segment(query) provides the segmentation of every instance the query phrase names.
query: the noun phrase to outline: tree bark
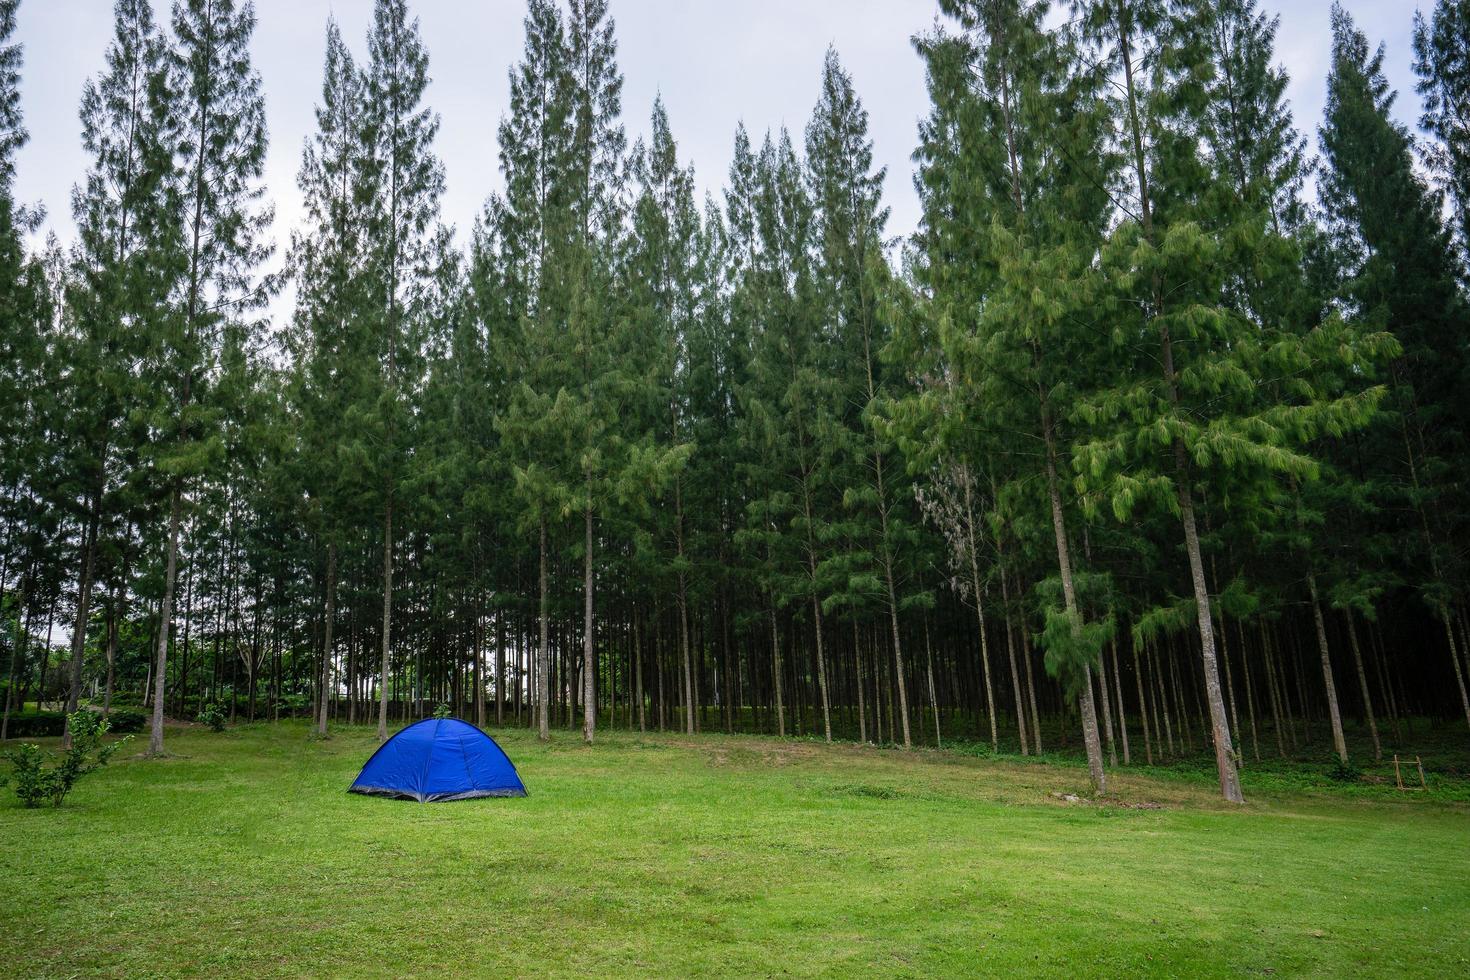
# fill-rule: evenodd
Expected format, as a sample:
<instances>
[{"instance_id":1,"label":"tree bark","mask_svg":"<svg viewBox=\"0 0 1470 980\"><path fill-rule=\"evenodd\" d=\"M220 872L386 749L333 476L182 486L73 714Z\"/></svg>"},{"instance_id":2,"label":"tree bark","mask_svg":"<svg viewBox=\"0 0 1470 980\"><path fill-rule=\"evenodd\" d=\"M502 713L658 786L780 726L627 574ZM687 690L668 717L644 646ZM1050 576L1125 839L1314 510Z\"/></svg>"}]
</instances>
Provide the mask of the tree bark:
<instances>
[{"instance_id":1,"label":"tree bark","mask_svg":"<svg viewBox=\"0 0 1470 980\"><path fill-rule=\"evenodd\" d=\"M392 496L390 488L384 513L382 584L383 590L381 652L381 674L377 736L380 742L385 741L388 736L387 725L390 670L393 562L392 557L393 544L392 525Z\"/></svg>"},{"instance_id":2,"label":"tree bark","mask_svg":"<svg viewBox=\"0 0 1470 980\"><path fill-rule=\"evenodd\" d=\"M1374 749L1375 762L1381 762L1382 755L1379 735L1363 658L1351 609L1346 609L1343 614L1347 624L1350 643L1360 687L1360 692L1363 702L1365 720L1370 733Z\"/></svg>"},{"instance_id":3,"label":"tree bark","mask_svg":"<svg viewBox=\"0 0 1470 980\"><path fill-rule=\"evenodd\" d=\"M781 657L776 613L774 599L771 599L770 620L772 651L772 671L773 693L777 719L778 736L784 738L786 734L785 710L783 700L782 661Z\"/></svg>"},{"instance_id":4,"label":"tree bark","mask_svg":"<svg viewBox=\"0 0 1470 980\"><path fill-rule=\"evenodd\" d=\"M813 592L812 603L814 618L815 645L817 676L821 700L825 741L831 742L830 706L824 654L822 621L820 605ZM815 571L813 565L813 578L815 581Z\"/></svg>"},{"instance_id":5,"label":"tree bark","mask_svg":"<svg viewBox=\"0 0 1470 980\"><path fill-rule=\"evenodd\" d=\"M179 488L171 489L168 534L166 550L164 592L161 603L153 681L154 697L148 756L162 755L164 742L163 726L168 646L172 624L172 615L177 569L178 544L182 503Z\"/></svg>"},{"instance_id":6,"label":"tree bark","mask_svg":"<svg viewBox=\"0 0 1470 980\"><path fill-rule=\"evenodd\" d=\"M337 559L336 543L328 543L325 608L324 637L319 688L319 701L316 731L319 736L325 736L327 732L332 674L332 665L336 591Z\"/></svg>"},{"instance_id":7,"label":"tree bark","mask_svg":"<svg viewBox=\"0 0 1470 980\"><path fill-rule=\"evenodd\" d=\"M550 708L549 587L548 558L548 535L546 519L543 515L539 524L539 646L536 666L537 680L537 711L538 739L543 742L549 742Z\"/></svg>"},{"instance_id":8,"label":"tree bark","mask_svg":"<svg viewBox=\"0 0 1470 980\"><path fill-rule=\"evenodd\" d=\"M1335 750L1343 766L1348 765L1348 758L1327 638L1315 574L1309 571L1307 577L1315 630L1320 656L1327 702Z\"/></svg>"},{"instance_id":9,"label":"tree bark","mask_svg":"<svg viewBox=\"0 0 1470 980\"><path fill-rule=\"evenodd\" d=\"M70 685L65 710L67 717L65 724L62 743L64 748L71 748L70 714L78 709L80 702L87 627L90 613L90 601L94 575L96 544L100 514L100 486L92 498L87 526L84 537L84 554L78 589L76 619L71 646Z\"/></svg>"},{"instance_id":10,"label":"tree bark","mask_svg":"<svg viewBox=\"0 0 1470 980\"><path fill-rule=\"evenodd\" d=\"M593 516L590 503L584 512L585 543L584 556L584 613L583 646L583 735L585 744L591 744L594 739L596 724L596 713L593 620L594 583L593 578Z\"/></svg>"},{"instance_id":11,"label":"tree bark","mask_svg":"<svg viewBox=\"0 0 1470 980\"><path fill-rule=\"evenodd\" d=\"M1043 400L1042 409L1042 423L1046 446L1045 466L1058 564L1062 583L1065 608L1075 635L1080 628L1081 616L1076 597L1068 541L1056 467L1055 441L1050 418ZM1092 688L1092 673L1090 665L1084 663L1082 672L1084 683L1079 693L1078 702L1082 718L1084 743L1092 787L1097 794L1107 793L1107 787ZM1039 719L1037 735L1039 740Z\"/></svg>"}]
</instances>

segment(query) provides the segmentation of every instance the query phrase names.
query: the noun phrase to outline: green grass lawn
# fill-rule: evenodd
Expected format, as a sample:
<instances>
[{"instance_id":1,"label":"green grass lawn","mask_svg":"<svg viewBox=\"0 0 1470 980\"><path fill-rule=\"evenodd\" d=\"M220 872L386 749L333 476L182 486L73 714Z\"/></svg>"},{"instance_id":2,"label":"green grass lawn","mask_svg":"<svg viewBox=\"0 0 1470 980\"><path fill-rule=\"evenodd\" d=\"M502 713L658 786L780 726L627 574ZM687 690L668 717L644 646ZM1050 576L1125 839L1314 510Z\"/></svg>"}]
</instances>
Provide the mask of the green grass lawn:
<instances>
[{"instance_id":1,"label":"green grass lawn","mask_svg":"<svg viewBox=\"0 0 1470 980\"><path fill-rule=\"evenodd\" d=\"M8 788L0 800L0 975L25 976L475 974L999 974L1108 975L1375 974L1466 975L1470 970L1470 807L1428 796L1380 797L1258 788L1244 810L1215 803L1208 782L1119 775L1115 803L1066 802L1052 794L1081 791L1085 774L1074 768L927 751L911 753L750 737L606 735L590 750L564 731L544 746L520 730L494 733L519 767L531 796L425 805L346 794L345 789L376 744L370 729L340 730L330 741L309 740L304 723L247 726L217 736L195 728L170 733L171 759L145 762L129 746L109 768L83 782L60 811L21 809Z\"/></svg>"}]
</instances>

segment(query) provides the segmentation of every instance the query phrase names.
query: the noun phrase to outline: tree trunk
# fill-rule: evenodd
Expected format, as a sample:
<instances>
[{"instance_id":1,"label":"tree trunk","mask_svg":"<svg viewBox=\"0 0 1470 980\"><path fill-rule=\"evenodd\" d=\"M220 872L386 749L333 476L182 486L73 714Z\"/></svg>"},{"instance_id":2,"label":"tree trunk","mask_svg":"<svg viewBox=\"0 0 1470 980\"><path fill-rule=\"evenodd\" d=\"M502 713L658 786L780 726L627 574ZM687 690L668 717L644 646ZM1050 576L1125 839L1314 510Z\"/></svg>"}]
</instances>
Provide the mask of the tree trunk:
<instances>
[{"instance_id":1,"label":"tree trunk","mask_svg":"<svg viewBox=\"0 0 1470 980\"><path fill-rule=\"evenodd\" d=\"M333 639L336 605L337 545L333 542L328 544L325 606L324 638L320 677L318 714L316 728L318 736L325 736L327 732L332 676Z\"/></svg>"},{"instance_id":2,"label":"tree trunk","mask_svg":"<svg viewBox=\"0 0 1470 980\"><path fill-rule=\"evenodd\" d=\"M1381 762L1382 757L1380 740L1363 658L1351 610L1347 609L1344 614L1348 629L1351 650L1353 654L1364 707L1364 717L1372 739L1375 762Z\"/></svg>"},{"instance_id":3,"label":"tree trunk","mask_svg":"<svg viewBox=\"0 0 1470 980\"><path fill-rule=\"evenodd\" d=\"M72 658L70 668L70 683L65 712L68 717L65 723L62 743L64 748L71 748L70 714L77 710L80 702L86 638L95 563L96 541L99 519L101 488L93 496L88 523L84 537L84 553L79 583L75 626L72 637Z\"/></svg>"},{"instance_id":4,"label":"tree trunk","mask_svg":"<svg viewBox=\"0 0 1470 980\"><path fill-rule=\"evenodd\" d=\"M590 505L584 511L585 544L584 557L584 618L583 641L583 704L584 714L583 734L586 745L593 742L596 724L596 716L593 620L593 515Z\"/></svg>"},{"instance_id":5,"label":"tree trunk","mask_svg":"<svg viewBox=\"0 0 1470 980\"><path fill-rule=\"evenodd\" d=\"M539 648L536 666L537 680L537 711L538 739L543 742L549 741L550 709L549 588L548 559L548 536L546 520L542 516L539 527Z\"/></svg>"},{"instance_id":6,"label":"tree trunk","mask_svg":"<svg viewBox=\"0 0 1470 980\"><path fill-rule=\"evenodd\" d=\"M104 694L103 711L104 717L109 717L115 688L115 670L119 628L118 620L120 612L121 601L120 597L121 587L114 587L114 594L109 604L107 626L106 663L107 669Z\"/></svg>"},{"instance_id":7,"label":"tree trunk","mask_svg":"<svg viewBox=\"0 0 1470 980\"><path fill-rule=\"evenodd\" d=\"M990 662L981 582L978 570L976 537L974 532L973 493L969 472L967 468L963 475L966 505L966 530L968 537L968 553L980 645L984 684L992 750L998 753L998 732Z\"/></svg>"},{"instance_id":8,"label":"tree trunk","mask_svg":"<svg viewBox=\"0 0 1470 980\"><path fill-rule=\"evenodd\" d=\"M163 733L166 669L169 638L172 624L172 615L177 568L178 544L182 504L180 490L176 487L171 490L168 535L166 550L164 591L161 603L153 681L154 687L154 700L148 754L152 757L163 753Z\"/></svg>"},{"instance_id":9,"label":"tree trunk","mask_svg":"<svg viewBox=\"0 0 1470 980\"><path fill-rule=\"evenodd\" d=\"M890 620L893 646L899 710L903 737L903 746L906 750L912 748L904 662L901 644L896 596L891 566L884 567L888 592ZM828 741L830 741L830 724L828 724Z\"/></svg>"},{"instance_id":10,"label":"tree trunk","mask_svg":"<svg viewBox=\"0 0 1470 980\"><path fill-rule=\"evenodd\" d=\"M1099 691L1101 695L1102 713L1102 723L1106 738L1110 766L1115 769L1118 765L1116 741L1114 733L1110 703L1110 696L1108 680L1106 651L1100 651L1098 675Z\"/></svg>"},{"instance_id":11,"label":"tree trunk","mask_svg":"<svg viewBox=\"0 0 1470 980\"><path fill-rule=\"evenodd\" d=\"M1461 665L1456 642L1450 620L1447 612L1441 609L1441 617L1449 647L1449 651L1467 724L1470 725L1470 697L1467 693L1466 682Z\"/></svg>"},{"instance_id":12,"label":"tree trunk","mask_svg":"<svg viewBox=\"0 0 1470 980\"><path fill-rule=\"evenodd\" d=\"M393 561L392 556L393 543L392 526L392 497L390 491L384 513L383 556L382 583L383 590L381 652L381 676L377 736L380 742L388 738L387 726L390 670Z\"/></svg>"},{"instance_id":13,"label":"tree trunk","mask_svg":"<svg viewBox=\"0 0 1470 980\"><path fill-rule=\"evenodd\" d=\"M820 605L814 593L812 597L812 605L814 616L815 645L817 676L821 700L825 740L831 743L830 705L824 655L822 621ZM905 728L907 731L907 718L905 718Z\"/></svg>"},{"instance_id":14,"label":"tree trunk","mask_svg":"<svg viewBox=\"0 0 1470 980\"><path fill-rule=\"evenodd\" d=\"M1187 484L1189 469L1182 442L1176 441L1174 450L1177 470L1178 494L1195 597L1201 639L1206 699L1209 710L1220 786L1223 797L1230 802L1243 803L1244 799L1239 780L1217 665L1212 616L1205 582L1201 550L1197 534L1192 498ZM1172 363L1167 340L1167 328L1164 328L1166 370L1172 379Z\"/></svg>"},{"instance_id":15,"label":"tree trunk","mask_svg":"<svg viewBox=\"0 0 1470 980\"><path fill-rule=\"evenodd\" d=\"M1021 679L1016 654L1016 641L1012 615L1009 606L1008 586L1005 573L1002 571L1003 602L1006 607L1005 614L1006 644L1013 685L1013 696L1021 755L1029 755L1029 747L1027 734L1026 713L1022 693Z\"/></svg>"},{"instance_id":16,"label":"tree trunk","mask_svg":"<svg viewBox=\"0 0 1470 980\"><path fill-rule=\"evenodd\" d=\"M864 688L865 684L858 624L855 617L852 622L853 630L854 652L854 671L860 743L868 744L866 709Z\"/></svg>"},{"instance_id":17,"label":"tree trunk","mask_svg":"<svg viewBox=\"0 0 1470 980\"><path fill-rule=\"evenodd\" d=\"M1329 715L1335 749L1342 765L1348 765L1348 756L1339 707L1324 620L1322 614L1315 574L1308 571L1307 579L1312 608L1313 618L1320 656Z\"/></svg>"},{"instance_id":18,"label":"tree trunk","mask_svg":"<svg viewBox=\"0 0 1470 980\"><path fill-rule=\"evenodd\" d=\"M1080 629L1082 618L1076 599L1068 540L1056 466L1055 440L1050 417L1043 397L1041 406L1042 424L1046 449L1045 468L1057 556L1066 611L1075 636ZM1084 685L1080 690L1078 702L1082 718L1084 743L1092 787L1095 793L1107 793L1107 788L1091 681L1092 673L1090 665L1083 664ZM1039 718L1037 735L1039 741Z\"/></svg>"},{"instance_id":19,"label":"tree trunk","mask_svg":"<svg viewBox=\"0 0 1470 980\"><path fill-rule=\"evenodd\" d=\"M1123 756L1123 763L1126 767L1131 764L1131 758L1126 716L1121 679L1121 662L1116 649L1116 639L1110 643L1112 655L1112 669L1114 688L1118 710L1118 731L1121 739Z\"/></svg>"},{"instance_id":20,"label":"tree trunk","mask_svg":"<svg viewBox=\"0 0 1470 980\"><path fill-rule=\"evenodd\" d=\"M776 611L773 598L770 609L770 619L772 650L772 671L773 693L777 719L778 736L784 738L786 734L785 710L783 701L782 660L780 650Z\"/></svg>"},{"instance_id":21,"label":"tree trunk","mask_svg":"<svg viewBox=\"0 0 1470 980\"><path fill-rule=\"evenodd\" d=\"M1147 700L1144 687L1144 678L1140 656L1139 645L1135 640L1133 648L1137 693L1140 704L1140 713L1145 741L1146 761L1148 766L1153 766L1153 744L1155 740L1150 731L1150 720ZM1156 716L1154 722L1156 730L1157 722Z\"/></svg>"}]
</instances>

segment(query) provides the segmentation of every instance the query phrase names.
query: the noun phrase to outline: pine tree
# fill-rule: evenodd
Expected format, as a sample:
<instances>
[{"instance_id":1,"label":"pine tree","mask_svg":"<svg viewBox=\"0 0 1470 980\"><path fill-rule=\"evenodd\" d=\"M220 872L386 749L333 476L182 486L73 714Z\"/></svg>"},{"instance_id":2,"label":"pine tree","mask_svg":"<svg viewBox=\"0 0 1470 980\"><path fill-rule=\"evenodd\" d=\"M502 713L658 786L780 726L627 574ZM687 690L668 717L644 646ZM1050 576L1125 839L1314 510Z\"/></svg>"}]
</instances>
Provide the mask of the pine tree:
<instances>
[{"instance_id":1,"label":"pine tree","mask_svg":"<svg viewBox=\"0 0 1470 980\"><path fill-rule=\"evenodd\" d=\"M756 165L755 221L758 244L749 283L753 325L750 379L741 395L747 417L745 438L754 470L745 531L747 544L767 558L766 586L778 606L810 610L816 673L824 736L831 739L831 703L822 604L835 590L828 561L829 529L841 504L833 479L840 440L840 396L829 337L818 328L812 256L813 214L802 170L788 134L783 130L776 141L766 137Z\"/></svg>"},{"instance_id":2,"label":"pine tree","mask_svg":"<svg viewBox=\"0 0 1470 980\"><path fill-rule=\"evenodd\" d=\"M683 701L693 707L693 669L690 644L690 584L692 559L684 466L693 447L694 397L691 341L697 329L699 274L697 251L701 220L694 204L693 168L681 168L663 101L656 99L652 114L649 144L634 147L631 166L639 188L633 211L626 282L631 328L618 356L627 363L648 362L635 373L654 379L654 384L629 390L647 393L642 412L649 430L645 441L664 452L664 471L655 482L671 482L672 512L659 538L664 549L672 538L672 555L664 565L672 573L679 626L679 655ZM686 732L694 733L694 711L688 710L685 719Z\"/></svg>"},{"instance_id":3,"label":"pine tree","mask_svg":"<svg viewBox=\"0 0 1470 980\"><path fill-rule=\"evenodd\" d=\"M1465 0L1438 0L1428 21L1418 10L1414 14L1413 46L1415 57L1414 67L1418 77L1417 89L1425 103L1420 125L1434 140L1425 154L1433 172L1448 192L1452 205L1453 223L1458 233L1462 263L1470 263L1470 41L1470 3ZM1461 264L1461 274L1470 274L1470 264Z\"/></svg>"},{"instance_id":4,"label":"pine tree","mask_svg":"<svg viewBox=\"0 0 1470 980\"><path fill-rule=\"evenodd\" d=\"M482 220L474 260L478 297L504 310L504 330L490 341L510 380L495 423L520 507L519 526L536 534L538 558L538 632L533 699L540 739L549 739L550 683L550 529L563 508L563 496L556 475L566 466L566 448L556 429L552 407L559 391L570 383L570 366L556 356L564 306L559 282L550 267L553 255L562 251L570 223L568 168L571 138L568 55L561 14L551 0L531 0L525 21L526 37L523 59L510 73L510 113L499 126L500 162L506 185L505 199L492 199Z\"/></svg>"},{"instance_id":5,"label":"pine tree","mask_svg":"<svg viewBox=\"0 0 1470 980\"><path fill-rule=\"evenodd\" d=\"M306 144L298 179L307 216L306 225L293 236L288 266L296 279L296 311L288 342L295 374L292 391L301 448L299 481L307 491L306 523L324 540L327 554L323 652L319 691L329 691L336 611L337 555L352 497L361 498L370 488L353 485L351 464L335 458L340 448L354 440L346 424L349 410L370 398L373 366L365 356L374 348L367 326L375 321L375 297L365 290L366 209L361 186L364 168L362 79L333 19L328 23L321 104L316 108L317 132ZM328 699L323 695L318 704L317 730L326 734Z\"/></svg>"},{"instance_id":6,"label":"pine tree","mask_svg":"<svg viewBox=\"0 0 1470 980\"><path fill-rule=\"evenodd\" d=\"M967 34L952 40L941 35L929 40L931 85L945 93L954 122L936 119L929 132L937 137L946 125L956 126L958 146L947 152L940 145L924 179L939 194L962 188L974 197L937 209L946 214L979 213L989 226L974 255L986 301L977 316L966 309L963 293L945 297L956 308L941 307L940 338L955 372L954 385L979 387L991 424L1029 434L1041 447L1040 472L1027 474L1045 486L1059 588L1041 595L1046 624L1042 634L1049 669L1061 676L1078 701L1092 782L1098 792L1107 790L1091 681L1108 622L1088 623L1082 610L1062 473L1066 460L1067 396L1077 388L1076 370L1082 363L1095 370L1088 333L1073 327L1095 299L1096 286L1088 266L1106 218L1107 199L1099 191L1109 167L1101 142L1102 118L1088 75L1064 76L1071 55L1066 35L1049 35L1042 26L1046 5L1002 1L949 6ZM932 227L937 260L951 228ZM980 134L993 127L1000 137L989 141Z\"/></svg>"},{"instance_id":7,"label":"pine tree","mask_svg":"<svg viewBox=\"0 0 1470 980\"><path fill-rule=\"evenodd\" d=\"M843 501L850 514L843 524L854 549L833 559L837 577L846 579L844 593L829 598L829 607L844 601L859 606L864 595L879 595L886 606L904 748L912 747L907 679L899 612L906 599L898 591L907 585L908 553L913 543L912 526L903 504L911 499L891 439L882 432L883 418L894 396L890 368L878 358L888 342L889 326L881 306L888 284L881 240L888 213L880 201L885 170L871 171L873 150L867 131L867 115L834 49L829 49L824 63L821 96L805 136L811 198L815 206L816 278L823 331L834 336L841 363L861 368L843 394L846 451L850 456Z\"/></svg>"},{"instance_id":8,"label":"pine tree","mask_svg":"<svg viewBox=\"0 0 1470 980\"><path fill-rule=\"evenodd\" d=\"M174 257L168 268L175 270L174 299L167 322L155 335L150 368L160 399L153 408L153 427L159 433L153 459L168 497L164 582L153 679L155 687L149 752L156 755L163 751L163 718L168 648L174 611L179 542L187 497L195 480L219 457L218 419L210 404L210 383L221 352L257 326L249 319L265 298L254 271L270 251L260 238L272 215L259 204L267 138L260 78L250 63L249 44L255 25L253 4L236 5L230 0L176 0L172 16L174 41L168 57L168 88L178 148L170 190L177 214L161 236Z\"/></svg>"},{"instance_id":9,"label":"pine tree","mask_svg":"<svg viewBox=\"0 0 1470 980\"><path fill-rule=\"evenodd\" d=\"M368 41L369 59L363 80L363 175L358 190L365 208L364 228L367 251L365 276L376 301L372 329L378 365L371 404L360 409L375 436L364 452L377 480L382 521L382 654L378 728L379 740L387 739L388 679L391 669L395 506L412 435L412 399L419 385L432 282L442 271L448 250L448 230L439 224L439 201L444 189L444 171L431 146L439 128L439 117L421 103L428 84L428 58L415 20L409 21L406 0L376 0Z\"/></svg>"}]
</instances>

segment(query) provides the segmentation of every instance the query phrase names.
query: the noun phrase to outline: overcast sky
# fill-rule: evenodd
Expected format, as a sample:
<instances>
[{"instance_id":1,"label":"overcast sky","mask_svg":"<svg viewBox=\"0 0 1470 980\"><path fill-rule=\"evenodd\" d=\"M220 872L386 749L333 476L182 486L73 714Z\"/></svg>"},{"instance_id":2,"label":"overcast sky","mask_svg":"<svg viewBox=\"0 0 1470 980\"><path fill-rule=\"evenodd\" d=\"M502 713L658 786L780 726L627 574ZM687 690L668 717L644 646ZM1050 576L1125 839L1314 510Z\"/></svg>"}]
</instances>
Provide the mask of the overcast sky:
<instances>
[{"instance_id":1,"label":"overcast sky","mask_svg":"<svg viewBox=\"0 0 1470 980\"><path fill-rule=\"evenodd\" d=\"M644 132L655 93L662 92L682 160L693 160L701 187L718 191L728 169L735 124L742 119L757 143L764 129L787 125L798 138L817 98L823 52L834 44L869 111L877 164L886 167L891 234L911 233L919 216L910 160L918 120L927 111L922 68L908 39L934 23L936 0L612 0L624 86L624 117L631 141ZM428 101L443 119L436 148L448 171L443 213L463 242L488 193L501 186L494 130L508 103L507 71L523 49L523 0L410 0L430 55ZM17 39L25 45L22 106L32 139L18 156L17 199L46 205L48 228L69 241L73 234L68 195L88 164L80 148L77 109L84 80L100 71L112 28L111 0L21 0ZM256 0L258 23L252 51L264 85L271 141L266 170L267 189L277 208L276 260L301 209L295 179L303 142L313 128L327 18L334 13L355 53L363 57L372 0ZM1322 111L1329 40L1329 0L1263 0L1282 15L1277 55L1293 77L1289 93L1300 129L1314 134ZM1344 0L1372 41L1386 42L1389 79L1400 92L1399 116L1412 124L1418 115L1409 44L1414 1ZM155 0L160 22L167 20L168 0Z\"/></svg>"}]
</instances>

